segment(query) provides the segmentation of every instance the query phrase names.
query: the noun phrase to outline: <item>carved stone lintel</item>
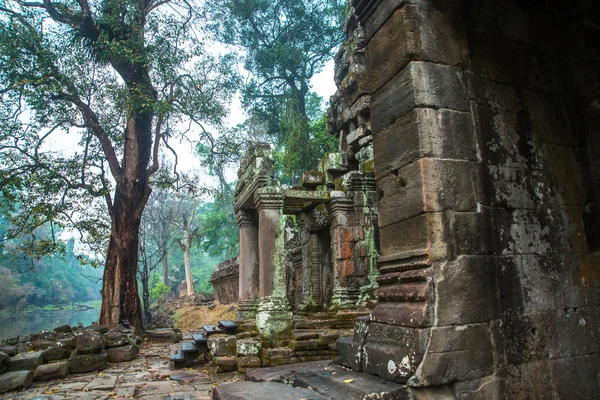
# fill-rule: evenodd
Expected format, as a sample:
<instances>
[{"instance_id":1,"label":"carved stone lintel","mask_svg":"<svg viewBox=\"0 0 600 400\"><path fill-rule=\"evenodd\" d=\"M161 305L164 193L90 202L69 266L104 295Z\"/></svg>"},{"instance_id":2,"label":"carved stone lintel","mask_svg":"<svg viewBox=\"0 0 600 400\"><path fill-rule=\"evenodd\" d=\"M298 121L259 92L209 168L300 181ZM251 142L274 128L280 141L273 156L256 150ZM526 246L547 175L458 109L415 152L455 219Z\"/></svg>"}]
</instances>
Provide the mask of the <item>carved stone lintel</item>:
<instances>
[{"instance_id":1,"label":"carved stone lintel","mask_svg":"<svg viewBox=\"0 0 600 400\"><path fill-rule=\"evenodd\" d=\"M236 214L238 226L241 229L245 227L252 226L257 226L258 220L255 210L239 210Z\"/></svg>"}]
</instances>

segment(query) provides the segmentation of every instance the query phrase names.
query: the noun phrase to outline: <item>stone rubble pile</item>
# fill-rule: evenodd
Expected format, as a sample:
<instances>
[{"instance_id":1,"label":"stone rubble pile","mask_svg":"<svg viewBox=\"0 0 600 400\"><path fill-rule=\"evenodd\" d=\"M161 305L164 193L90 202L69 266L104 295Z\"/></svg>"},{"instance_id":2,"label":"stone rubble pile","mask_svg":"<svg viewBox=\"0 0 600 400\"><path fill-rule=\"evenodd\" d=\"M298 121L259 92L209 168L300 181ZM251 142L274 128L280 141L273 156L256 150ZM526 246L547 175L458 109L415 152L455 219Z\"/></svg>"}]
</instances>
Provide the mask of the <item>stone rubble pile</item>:
<instances>
[{"instance_id":1,"label":"stone rubble pile","mask_svg":"<svg viewBox=\"0 0 600 400\"><path fill-rule=\"evenodd\" d=\"M105 327L98 325L93 325L83 328L73 328L67 324L53 330L10 338L3 339L0 343L0 393L28 388L34 381L44 381L63 378L70 374L86 373L107 368L109 362L123 362L135 359L139 352L139 346L142 342L142 338L138 336L130 329L120 326L108 331Z\"/></svg>"}]
</instances>

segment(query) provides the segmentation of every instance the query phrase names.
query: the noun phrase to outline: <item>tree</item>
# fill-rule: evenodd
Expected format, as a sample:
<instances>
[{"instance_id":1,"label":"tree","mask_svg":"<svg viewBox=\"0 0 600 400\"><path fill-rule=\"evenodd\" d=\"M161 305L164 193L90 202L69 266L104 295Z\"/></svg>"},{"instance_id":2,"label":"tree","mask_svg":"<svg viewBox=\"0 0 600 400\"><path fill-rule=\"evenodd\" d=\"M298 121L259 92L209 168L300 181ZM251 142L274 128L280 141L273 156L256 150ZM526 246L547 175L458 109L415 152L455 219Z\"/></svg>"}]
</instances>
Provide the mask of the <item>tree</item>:
<instances>
[{"instance_id":1,"label":"tree","mask_svg":"<svg viewBox=\"0 0 600 400\"><path fill-rule=\"evenodd\" d=\"M317 152L311 142L309 114L310 80L314 74L320 72L327 61L332 59L336 48L343 40L342 24L345 1L331 0L213 0L206 5L211 15L211 28L221 42L243 50L244 67L251 74L243 92L243 102L254 117L262 120L268 133L276 136L279 144L285 148L287 162L284 166L293 183L297 174L304 169L313 168Z\"/></svg>"},{"instance_id":2,"label":"tree","mask_svg":"<svg viewBox=\"0 0 600 400\"><path fill-rule=\"evenodd\" d=\"M222 58L217 63L204 49L193 8L186 0L75 0L12 1L0 0L0 185L3 195L13 203L20 203L23 211L13 218L22 233L32 232L36 226L48 223L73 227L85 232L84 239L105 238L106 250L100 323L112 327L127 320L136 329L144 329L136 278L141 217L151 192L150 178L159 168L159 155L161 146L169 147L168 140L185 134L196 125L204 140L210 143L212 139L204 124L218 124L226 112L226 105L235 89L230 58ZM60 133L73 146L79 147L70 154L49 151L48 138ZM32 249L41 252L53 251L53 238Z\"/></svg>"}]
</instances>

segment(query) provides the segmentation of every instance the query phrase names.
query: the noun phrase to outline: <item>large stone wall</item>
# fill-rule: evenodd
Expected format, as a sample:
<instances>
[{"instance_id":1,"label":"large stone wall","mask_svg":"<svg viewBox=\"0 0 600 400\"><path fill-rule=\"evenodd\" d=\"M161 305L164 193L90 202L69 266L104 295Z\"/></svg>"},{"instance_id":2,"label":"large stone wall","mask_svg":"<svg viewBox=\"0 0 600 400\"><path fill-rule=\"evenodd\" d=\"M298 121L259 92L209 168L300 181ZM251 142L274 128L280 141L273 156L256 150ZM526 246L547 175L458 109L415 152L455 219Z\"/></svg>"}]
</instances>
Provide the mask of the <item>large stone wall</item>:
<instances>
[{"instance_id":1,"label":"large stone wall","mask_svg":"<svg viewBox=\"0 0 600 400\"><path fill-rule=\"evenodd\" d=\"M378 302L369 319L362 320L352 345L359 357L347 363L356 369L415 387L438 387L438 393L462 399L596 398L600 392L598 377L600 370L600 237L598 233L600 190L600 53L600 21L597 2L514 1L352 0L351 17L364 32L367 78L357 86L372 97L370 111L379 206L380 248Z\"/></svg>"},{"instance_id":2,"label":"large stone wall","mask_svg":"<svg viewBox=\"0 0 600 400\"><path fill-rule=\"evenodd\" d=\"M223 262L217 265L209 280L213 287L213 292L215 300L222 304L238 303L239 297L239 261L238 257L234 257Z\"/></svg>"}]
</instances>

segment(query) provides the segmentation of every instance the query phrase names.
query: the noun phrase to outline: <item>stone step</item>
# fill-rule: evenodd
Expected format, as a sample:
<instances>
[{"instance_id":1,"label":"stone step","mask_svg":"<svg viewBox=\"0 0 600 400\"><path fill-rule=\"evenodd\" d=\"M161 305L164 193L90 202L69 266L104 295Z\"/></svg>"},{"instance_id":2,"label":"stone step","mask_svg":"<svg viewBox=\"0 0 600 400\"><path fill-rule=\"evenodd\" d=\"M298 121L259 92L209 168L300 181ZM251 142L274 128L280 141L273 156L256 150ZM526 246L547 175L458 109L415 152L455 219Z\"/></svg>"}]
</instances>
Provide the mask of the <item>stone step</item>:
<instances>
[{"instance_id":1,"label":"stone step","mask_svg":"<svg viewBox=\"0 0 600 400\"><path fill-rule=\"evenodd\" d=\"M185 341L180 343L182 352L186 353L189 352L194 352L198 350L196 345L194 341Z\"/></svg>"},{"instance_id":2,"label":"stone step","mask_svg":"<svg viewBox=\"0 0 600 400\"><path fill-rule=\"evenodd\" d=\"M305 388L309 387L316 392L332 400L348 400L374 398L385 400L410 398L409 389L405 386L392 383L372 375L347 370L331 362L323 361L288 365L276 367L258 369L248 372L247 379L254 382L292 382L293 386Z\"/></svg>"},{"instance_id":3,"label":"stone step","mask_svg":"<svg viewBox=\"0 0 600 400\"><path fill-rule=\"evenodd\" d=\"M233 335L235 334L238 327L238 324L233 321L229 320L222 320L224 321L219 321L219 327L224 330L227 334Z\"/></svg>"},{"instance_id":4,"label":"stone step","mask_svg":"<svg viewBox=\"0 0 600 400\"><path fill-rule=\"evenodd\" d=\"M201 332L195 332L197 333L192 333L192 339L197 343L195 344L205 343L207 342L208 338L206 334Z\"/></svg>"},{"instance_id":5,"label":"stone step","mask_svg":"<svg viewBox=\"0 0 600 400\"><path fill-rule=\"evenodd\" d=\"M182 346L185 342L178 345L171 346L170 351L170 360L173 364L174 369L179 369L184 368L188 366L197 358L202 354L200 350L196 349L191 349L190 345L186 345L186 350L183 349ZM192 343L194 342L186 342L188 343Z\"/></svg>"},{"instance_id":6,"label":"stone step","mask_svg":"<svg viewBox=\"0 0 600 400\"><path fill-rule=\"evenodd\" d=\"M219 334L223 333L223 330L219 327L215 325L207 325L202 327L206 332L207 336L210 336L214 334Z\"/></svg>"},{"instance_id":7,"label":"stone step","mask_svg":"<svg viewBox=\"0 0 600 400\"><path fill-rule=\"evenodd\" d=\"M320 334L323 331L317 330L296 329L295 331L294 329L292 336L293 340L297 341L301 341L314 339L318 339Z\"/></svg>"},{"instance_id":8,"label":"stone step","mask_svg":"<svg viewBox=\"0 0 600 400\"><path fill-rule=\"evenodd\" d=\"M270 382L263 382L259 383L253 382L234 382L222 384L215 388L213 395L213 400L247 400L266 399L289 400L307 399L316 400L328 400L328 398L317 393L309 389L303 388L297 388L280 383Z\"/></svg>"}]
</instances>

